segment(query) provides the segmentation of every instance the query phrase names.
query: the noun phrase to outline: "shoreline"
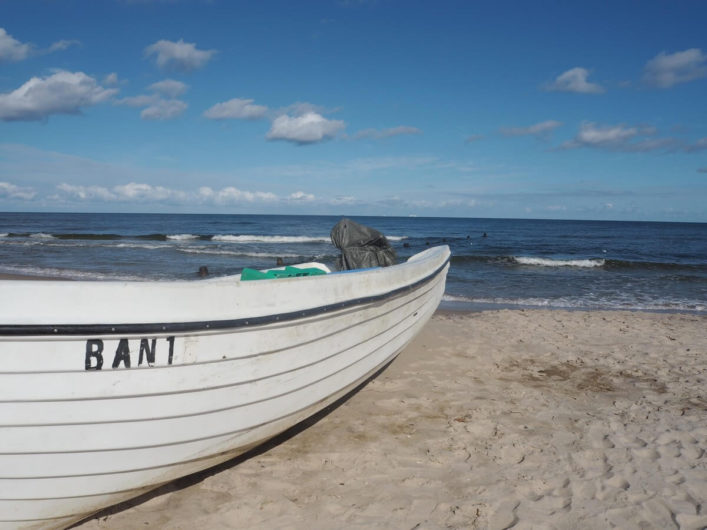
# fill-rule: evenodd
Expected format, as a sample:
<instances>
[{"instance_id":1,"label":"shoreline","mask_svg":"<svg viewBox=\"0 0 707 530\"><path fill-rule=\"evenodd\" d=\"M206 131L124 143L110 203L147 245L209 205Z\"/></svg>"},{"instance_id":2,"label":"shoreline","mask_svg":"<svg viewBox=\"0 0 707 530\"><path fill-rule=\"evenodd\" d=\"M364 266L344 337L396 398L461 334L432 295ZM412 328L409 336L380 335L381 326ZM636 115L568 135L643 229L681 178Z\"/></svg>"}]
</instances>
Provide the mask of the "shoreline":
<instances>
[{"instance_id":1,"label":"shoreline","mask_svg":"<svg viewBox=\"0 0 707 530\"><path fill-rule=\"evenodd\" d=\"M533 303L529 303L519 300L515 302L511 301L477 301L461 298L445 293L439 308L457 311L469 311L473 312L503 310L534 310L587 311L626 311L692 314L707 314L707 299L693 307L659 306L652 308L650 302L640 306L612 305L600 305L596 303L585 305L575 305L558 303L554 304L549 300Z\"/></svg>"},{"instance_id":2,"label":"shoreline","mask_svg":"<svg viewBox=\"0 0 707 530\"><path fill-rule=\"evenodd\" d=\"M442 301L437 311L446 311L454 313L474 313L500 311L506 310L511 311L545 311L588 312L605 311L610 313L614 312L675 314L700 315L707 316L707 311L698 309L649 308L604 307L580 307L526 305L520 304L516 305L498 303L500 304L468 302L450 302Z\"/></svg>"},{"instance_id":3,"label":"shoreline","mask_svg":"<svg viewBox=\"0 0 707 530\"><path fill-rule=\"evenodd\" d=\"M22 280L43 281L47 281L64 280L66 279L56 277L40 276L25 275L21 274L7 273L0 273L0 280Z\"/></svg>"},{"instance_id":4,"label":"shoreline","mask_svg":"<svg viewBox=\"0 0 707 530\"><path fill-rule=\"evenodd\" d=\"M667 528L704 528L707 524L707 345L707 315L621 311L508 310L463 312L440 309L413 342L381 373L343 403L304 428L246 457L174 482L120 511L108 510L78 526L82 529L139 527L180 528L273 527L323 529L333 527L400 528Z\"/></svg>"}]
</instances>

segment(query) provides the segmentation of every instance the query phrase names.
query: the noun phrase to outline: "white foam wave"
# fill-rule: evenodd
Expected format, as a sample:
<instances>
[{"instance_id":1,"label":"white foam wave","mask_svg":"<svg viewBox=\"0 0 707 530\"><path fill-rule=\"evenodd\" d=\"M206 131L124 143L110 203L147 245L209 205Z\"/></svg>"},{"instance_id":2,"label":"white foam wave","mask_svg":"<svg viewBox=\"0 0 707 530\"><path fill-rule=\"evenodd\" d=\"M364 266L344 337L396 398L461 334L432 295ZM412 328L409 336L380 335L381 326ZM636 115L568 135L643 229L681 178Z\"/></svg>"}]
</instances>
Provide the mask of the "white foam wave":
<instances>
[{"instance_id":1,"label":"white foam wave","mask_svg":"<svg viewBox=\"0 0 707 530\"><path fill-rule=\"evenodd\" d=\"M455 295L451 295L446 293L443 296L442 300L445 301L449 302L453 302L472 303L474 300L470 298L462 296Z\"/></svg>"},{"instance_id":2,"label":"white foam wave","mask_svg":"<svg viewBox=\"0 0 707 530\"><path fill-rule=\"evenodd\" d=\"M521 298L517 299L503 298L476 298L446 294L442 297L444 302L511 308L538 308L580 310L602 310L655 311L680 312L690 312L701 313L707 311L707 305L688 301L660 300L641 302L634 300L599 300L563 298L554 299L534 298Z\"/></svg>"},{"instance_id":3,"label":"white foam wave","mask_svg":"<svg viewBox=\"0 0 707 530\"><path fill-rule=\"evenodd\" d=\"M277 236L255 235L215 235L211 237L213 241L231 242L238 243L310 243L329 242L331 238L327 237L297 236Z\"/></svg>"},{"instance_id":4,"label":"white foam wave","mask_svg":"<svg viewBox=\"0 0 707 530\"><path fill-rule=\"evenodd\" d=\"M515 299L499 298L475 298L444 294L443 300L449 302L454 302L476 304L481 304L507 306L540 307L561 307L565 308L576 307L580 307L581 305L570 303L566 300L552 300L536 298Z\"/></svg>"},{"instance_id":5,"label":"white foam wave","mask_svg":"<svg viewBox=\"0 0 707 530\"><path fill-rule=\"evenodd\" d=\"M47 244L42 241L37 240L31 241L19 239L18 240L14 240L10 238L3 238L1 242L4 245L25 247L30 246L43 245Z\"/></svg>"},{"instance_id":6,"label":"white foam wave","mask_svg":"<svg viewBox=\"0 0 707 530\"><path fill-rule=\"evenodd\" d=\"M200 237L198 235L188 234L171 234L173 235L168 235L165 237L169 240L192 240L197 239Z\"/></svg>"},{"instance_id":7,"label":"white foam wave","mask_svg":"<svg viewBox=\"0 0 707 530\"><path fill-rule=\"evenodd\" d=\"M302 256L296 254L274 253L253 252L233 251L220 249L198 248L180 248L176 250L184 253L193 254L218 255L244 257L267 258L298 258Z\"/></svg>"},{"instance_id":8,"label":"white foam wave","mask_svg":"<svg viewBox=\"0 0 707 530\"><path fill-rule=\"evenodd\" d=\"M170 247L166 247L163 245L158 244L140 243L117 243L119 244L99 245L105 248L133 248L155 250L162 250Z\"/></svg>"},{"instance_id":9,"label":"white foam wave","mask_svg":"<svg viewBox=\"0 0 707 530\"><path fill-rule=\"evenodd\" d=\"M10 246L13 245L23 247L28 247L37 246L64 249L82 249L87 248L91 249L95 248L116 249L128 249L133 248L137 249L160 250L166 249L164 244L134 243L125 242L117 243L108 243L101 241L88 241L64 240L53 238L50 240L25 240L19 239L15 240L8 238L0 241L1 244Z\"/></svg>"},{"instance_id":10,"label":"white foam wave","mask_svg":"<svg viewBox=\"0 0 707 530\"><path fill-rule=\"evenodd\" d=\"M55 239L53 238L55 237L50 234L39 232L41 233L32 234L29 236L30 238L41 239Z\"/></svg>"},{"instance_id":11,"label":"white foam wave","mask_svg":"<svg viewBox=\"0 0 707 530\"><path fill-rule=\"evenodd\" d=\"M399 241L404 240L409 238L406 236L390 236L386 235L385 237L390 241Z\"/></svg>"},{"instance_id":12,"label":"white foam wave","mask_svg":"<svg viewBox=\"0 0 707 530\"><path fill-rule=\"evenodd\" d=\"M59 269L48 267L16 266L2 266L0 271L9 274L17 274L23 276L43 278L69 279L72 280L101 280L105 281L109 280L128 281L145 281L144 277L132 275L103 273L95 271L86 271Z\"/></svg>"},{"instance_id":13,"label":"white foam wave","mask_svg":"<svg viewBox=\"0 0 707 530\"><path fill-rule=\"evenodd\" d=\"M572 267L589 268L602 267L605 263L605 259L587 259L567 260L532 257L522 257L514 257L515 261L520 264L527 265L549 267Z\"/></svg>"},{"instance_id":14,"label":"white foam wave","mask_svg":"<svg viewBox=\"0 0 707 530\"><path fill-rule=\"evenodd\" d=\"M0 233L0 237L8 237L9 235L9 233Z\"/></svg>"}]
</instances>

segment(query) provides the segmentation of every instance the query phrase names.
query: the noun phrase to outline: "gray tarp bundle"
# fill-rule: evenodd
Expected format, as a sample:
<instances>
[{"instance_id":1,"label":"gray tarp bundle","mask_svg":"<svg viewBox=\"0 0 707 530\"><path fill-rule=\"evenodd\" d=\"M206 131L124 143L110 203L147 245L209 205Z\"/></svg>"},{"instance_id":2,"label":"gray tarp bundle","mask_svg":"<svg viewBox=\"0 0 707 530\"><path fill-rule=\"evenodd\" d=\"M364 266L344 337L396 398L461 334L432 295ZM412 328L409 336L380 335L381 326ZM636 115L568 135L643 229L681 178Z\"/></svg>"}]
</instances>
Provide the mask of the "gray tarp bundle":
<instances>
[{"instance_id":1,"label":"gray tarp bundle","mask_svg":"<svg viewBox=\"0 0 707 530\"><path fill-rule=\"evenodd\" d=\"M331 234L332 243L341 250L342 254L337 260L337 269L342 270L348 270L381 266L388 266L396 264L396 254L384 235L375 229L357 223L349 219L344 218L333 227Z\"/></svg>"}]
</instances>

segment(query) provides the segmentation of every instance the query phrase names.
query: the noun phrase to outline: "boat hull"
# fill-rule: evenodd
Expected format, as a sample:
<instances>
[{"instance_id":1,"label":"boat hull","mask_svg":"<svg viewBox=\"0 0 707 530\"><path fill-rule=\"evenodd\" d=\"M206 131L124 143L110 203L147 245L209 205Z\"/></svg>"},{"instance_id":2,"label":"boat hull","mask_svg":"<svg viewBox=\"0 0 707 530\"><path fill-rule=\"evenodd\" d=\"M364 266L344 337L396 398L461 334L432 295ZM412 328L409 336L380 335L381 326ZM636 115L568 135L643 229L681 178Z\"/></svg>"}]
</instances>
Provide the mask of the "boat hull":
<instances>
[{"instance_id":1,"label":"boat hull","mask_svg":"<svg viewBox=\"0 0 707 530\"><path fill-rule=\"evenodd\" d=\"M233 279L141 284L134 282L0 282L3 299L17 301L14 310L0 308L0 528L63 528L103 508L124 501L174 479L226 461L280 433L337 400L391 361L424 325L436 309L444 291L449 252L444 246L419 254L406 263L390 268L305 278L240 282ZM202 321L190 320L192 314L206 315Z\"/></svg>"}]
</instances>

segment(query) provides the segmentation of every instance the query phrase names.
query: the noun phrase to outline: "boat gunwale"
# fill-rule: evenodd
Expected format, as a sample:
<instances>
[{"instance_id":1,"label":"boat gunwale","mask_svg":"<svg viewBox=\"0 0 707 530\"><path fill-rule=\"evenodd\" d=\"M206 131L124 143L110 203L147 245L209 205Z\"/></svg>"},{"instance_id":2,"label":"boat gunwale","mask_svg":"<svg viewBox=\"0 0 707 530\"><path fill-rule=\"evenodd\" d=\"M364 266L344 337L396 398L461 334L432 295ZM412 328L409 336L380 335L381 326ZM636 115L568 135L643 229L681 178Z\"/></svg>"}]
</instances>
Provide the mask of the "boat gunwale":
<instances>
[{"instance_id":1,"label":"boat gunwale","mask_svg":"<svg viewBox=\"0 0 707 530\"><path fill-rule=\"evenodd\" d=\"M221 331L234 329L259 326L290 321L315 316L356 306L378 302L412 291L433 280L448 267L451 257L449 253L443 263L428 275L414 282L383 293L346 300L321 306L284 313L233 319L163 323L91 324L0 324L0 337L37 337L138 335Z\"/></svg>"}]
</instances>

